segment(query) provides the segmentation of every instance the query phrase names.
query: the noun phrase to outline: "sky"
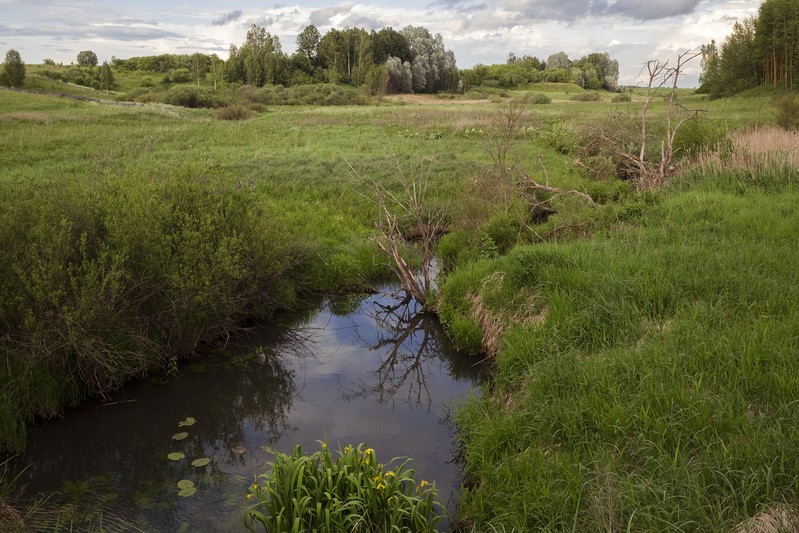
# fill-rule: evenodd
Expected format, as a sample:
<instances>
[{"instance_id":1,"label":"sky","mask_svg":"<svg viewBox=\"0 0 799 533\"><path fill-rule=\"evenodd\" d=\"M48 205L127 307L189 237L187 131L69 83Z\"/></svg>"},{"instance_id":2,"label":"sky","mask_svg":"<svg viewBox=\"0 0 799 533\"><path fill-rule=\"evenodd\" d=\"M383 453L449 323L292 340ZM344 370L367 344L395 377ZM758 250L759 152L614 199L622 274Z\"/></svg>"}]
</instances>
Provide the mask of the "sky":
<instances>
[{"instance_id":1,"label":"sky","mask_svg":"<svg viewBox=\"0 0 799 533\"><path fill-rule=\"evenodd\" d=\"M69 65L81 50L93 50L101 60L168 53L215 53L226 60L230 44L241 44L250 25L257 24L280 38L284 53L294 53L296 36L308 24L314 24L323 34L331 28L359 27L377 29L390 26L398 30L407 25L422 26L443 36L446 48L454 51L459 68L505 62L510 52L542 58L564 50L572 60L592 52L607 52L620 63L620 84L636 84L647 59L674 60L680 52L697 48L713 39L721 43L736 21L755 14L763 0L405 0L396 4L381 0L344 1L316 0L269 5L249 0L176 2L149 0L129 1L65 0L0 0L0 54L11 48L18 50L26 63L39 64L45 57ZM697 59L687 70L682 86L696 86L700 70Z\"/></svg>"}]
</instances>

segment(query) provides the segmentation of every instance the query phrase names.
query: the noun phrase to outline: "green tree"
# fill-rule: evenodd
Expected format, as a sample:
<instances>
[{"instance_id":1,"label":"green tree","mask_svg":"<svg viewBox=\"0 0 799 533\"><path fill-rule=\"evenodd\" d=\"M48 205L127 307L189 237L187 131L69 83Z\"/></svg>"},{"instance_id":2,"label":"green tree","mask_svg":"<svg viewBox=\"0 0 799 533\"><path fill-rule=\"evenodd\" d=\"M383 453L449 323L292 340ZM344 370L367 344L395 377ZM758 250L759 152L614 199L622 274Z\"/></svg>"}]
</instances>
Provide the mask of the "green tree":
<instances>
[{"instance_id":1,"label":"green tree","mask_svg":"<svg viewBox=\"0 0 799 533\"><path fill-rule=\"evenodd\" d=\"M98 58L96 54L92 51L80 51L77 56L76 61L79 66L89 66L93 67L98 65Z\"/></svg>"},{"instance_id":2,"label":"green tree","mask_svg":"<svg viewBox=\"0 0 799 533\"><path fill-rule=\"evenodd\" d=\"M113 73L110 66L108 62L104 62L100 70L99 83L100 81L100 90L113 90L115 87L115 81Z\"/></svg>"},{"instance_id":3,"label":"green tree","mask_svg":"<svg viewBox=\"0 0 799 533\"><path fill-rule=\"evenodd\" d=\"M25 77L25 65L18 51L12 49L7 52L5 57L3 82L9 86L14 87L20 87L23 85Z\"/></svg>"},{"instance_id":4,"label":"green tree","mask_svg":"<svg viewBox=\"0 0 799 533\"><path fill-rule=\"evenodd\" d=\"M262 27L252 25L248 32L244 43L238 52L242 57L246 84L247 83L260 87L267 83L276 83L278 71L281 64L280 57L282 53L279 38L270 34Z\"/></svg>"},{"instance_id":5,"label":"green tree","mask_svg":"<svg viewBox=\"0 0 799 533\"><path fill-rule=\"evenodd\" d=\"M307 57L314 64L317 58L319 44L321 39L321 35L317 28L313 25L309 25L304 28L302 32L296 38L297 52L301 53Z\"/></svg>"},{"instance_id":6,"label":"green tree","mask_svg":"<svg viewBox=\"0 0 799 533\"><path fill-rule=\"evenodd\" d=\"M208 58L204 54L196 53L191 56L191 70L193 79L197 79L197 86L200 87L200 82L205 79L208 68Z\"/></svg>"}]
</instances>

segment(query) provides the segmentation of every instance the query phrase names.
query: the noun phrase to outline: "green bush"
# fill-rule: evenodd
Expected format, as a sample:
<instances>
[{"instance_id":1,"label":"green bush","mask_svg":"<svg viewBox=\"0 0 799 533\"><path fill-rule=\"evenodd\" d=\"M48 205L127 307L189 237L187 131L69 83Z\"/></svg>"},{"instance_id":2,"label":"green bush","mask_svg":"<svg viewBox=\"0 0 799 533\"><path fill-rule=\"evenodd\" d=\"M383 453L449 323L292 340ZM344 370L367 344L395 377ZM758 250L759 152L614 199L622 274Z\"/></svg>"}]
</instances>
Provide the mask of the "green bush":
<instances>
[{"instance_id":1,"label":"green bush","mask_svg":"<svg viewBox=\"0 0 799 533\"><path fill-rule=\"evenodd\" d=\"M796 93L791 92L783 95L777 100L776 105L777 109L776 114L776 121L779 126L786 130L795 130L799 129L799 104Z\"/></svg>"},{"instance_id":2,"label":"green bush","mask_svg":"<svg viewBox=\"0 0 799 533\"><path fill-rule=\"evenodd\" d=\"M200 345L217 340L242 321L292 304L294 295L289 270L297 257L287 232L248 185L177 173L154 176L133 173L112 179L60 178L57 183L47 181L0 183L0 245L5 253L0 254L0 328L0 347L0 449L22 449L26 424L35 416L51 416L86 397L107 392L127 380L164 366L169 358L191 355Z\"/></svg>"},{"instance_id":3,"label":"green bush","mask_svg":"<svg viewBox=\"0 0 799 533\"><path fill-rule=\"evenodd\" d=\"M578 94L571 97L570 100L574 101L585 102L592 102L601 101L602 99L601 94L594 92L586 92L584 93Z\"/></svg>"},{"instance_id":4,"label":"green bush","mask_svg":"<svg viewBox=\"0 0 799 533\"><path fill-rule=\"evenodd\" d=\"M630 93L626 92L625 92L617 94L611 100L612 103L622 103L629 102L631 101L631 97Z\"/></svg>"},{"instance_id":5,"label":"green bush","mask_svg":"<svg viewBox=\"0 0 799 533\"><path fill-rule=\"evenodd\" d=\"M230 106L219 109L215 112L215 118L222 120L247 120L253 116L253 111L236 103L235 105Z\"/></svg>"},{"instance_id":6,"label":"green bush","mask_svg":"<svg viewBox=\"0 0 799 533\"><path fill-rule=\"evenodd\" d=\"M424 532L437 531L437 525L443 517L435 484L422 479L417 483L415 470L408 466L410 460L395 459L386 465L378 463L375 451L360 444L354 448L348 445L334 458L326 443L322 443L322 450L305 456L298 445L289 455L275 452L271 472L260 475L248 490L247 499L257 502L247 509L246 522L251 529L259 523L268 532L293 532L297 531L340 532L360 531L375 532L403 531Z\"/></svg>"},{"instance_id":7,"label":"green bush","mask_svg":"<svg viewBox=\"0 0 799 533\"><path fill-rule=\"evenodd\" d=\"M530 96L529 102L533 104L547 104L551 103L551 98L547 95L543 93L535 93Z\"/></svg>"},{"instance_id":8,"label":"green bush","mask_svg":"<svg viewBox=\"0 0 799 533\"><path fill-rule=\"evenodd\" d=\"M206 88L189 85L183 85L170 88L163 96L163 102L168 104L191 108L211 108L217 106L213 92Z\"/></svg>"}]
</instances>

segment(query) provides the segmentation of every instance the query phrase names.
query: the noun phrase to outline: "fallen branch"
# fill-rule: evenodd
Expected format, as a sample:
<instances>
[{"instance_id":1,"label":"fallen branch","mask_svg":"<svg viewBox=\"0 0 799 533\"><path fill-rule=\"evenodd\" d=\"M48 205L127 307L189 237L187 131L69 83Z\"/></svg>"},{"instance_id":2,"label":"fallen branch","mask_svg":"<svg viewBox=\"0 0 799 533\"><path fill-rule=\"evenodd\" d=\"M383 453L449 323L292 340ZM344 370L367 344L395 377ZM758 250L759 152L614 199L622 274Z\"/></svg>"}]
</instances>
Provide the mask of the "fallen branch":
<instances>
[{"instance_id":1,"label":"fallen branch","mask_svg":"<svg viewBox=\"0 0 799 533\"><path fill-rule=\"evenodd\" d=\"M525 184L526 188L536 191L540 191L550 193L557 196L559 195L570 194L576 195L584 199L593 207L600 205L595 202L591 196L586 193L580 191L569 189L562 189L540 184L533 179L525 172L524 176L526 180Z\"/></svg>"}]
</instances>

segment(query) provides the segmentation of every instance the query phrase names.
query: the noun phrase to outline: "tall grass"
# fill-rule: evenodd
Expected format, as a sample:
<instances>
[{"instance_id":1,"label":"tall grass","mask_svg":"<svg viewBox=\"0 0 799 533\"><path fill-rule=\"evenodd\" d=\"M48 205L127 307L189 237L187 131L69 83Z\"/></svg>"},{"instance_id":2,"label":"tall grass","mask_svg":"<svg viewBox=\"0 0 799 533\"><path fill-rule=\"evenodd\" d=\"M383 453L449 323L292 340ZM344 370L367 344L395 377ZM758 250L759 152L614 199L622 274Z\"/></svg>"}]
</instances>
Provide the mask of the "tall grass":
<instances>
[{"instance_id":1,"label":"tall grass","mask_svg":"<svg viewBox=\"0 0 799 533\"><path fill-rule=\"evenodd\" d=\"M454 273L443 287L442 301L454 330L465 321L486 335L485 322L502 325L494 386L458 410L457 421L465 459L465 475L473 483L463 494L460 517L464 526L481 530L729 530L758 515L785 508L790 518L799 506L799 410L795 409L799 392L799 275L795 228L799 225L799 193L795 188L797 169L772 168L767 186L743 178L735 169L685 178L680 189L646 211L639 226L623 226L589 241L516 248L504 258L478 263Z\"/></svg>"}]
</instances>

